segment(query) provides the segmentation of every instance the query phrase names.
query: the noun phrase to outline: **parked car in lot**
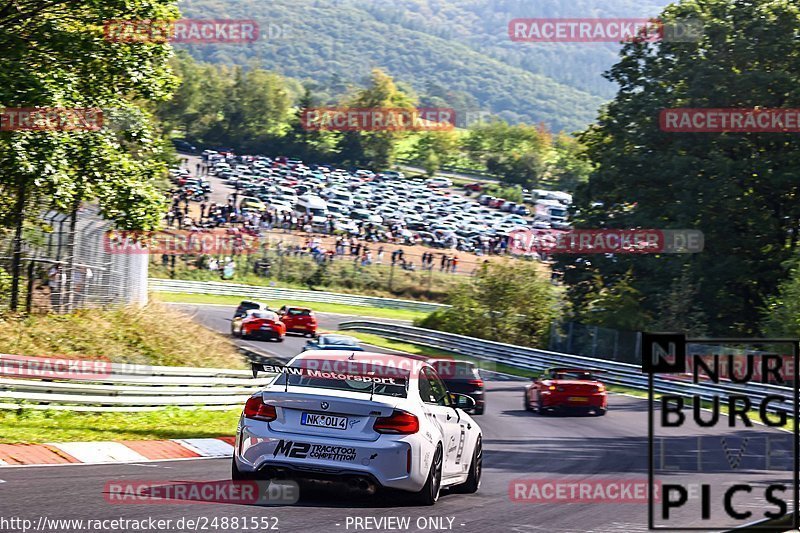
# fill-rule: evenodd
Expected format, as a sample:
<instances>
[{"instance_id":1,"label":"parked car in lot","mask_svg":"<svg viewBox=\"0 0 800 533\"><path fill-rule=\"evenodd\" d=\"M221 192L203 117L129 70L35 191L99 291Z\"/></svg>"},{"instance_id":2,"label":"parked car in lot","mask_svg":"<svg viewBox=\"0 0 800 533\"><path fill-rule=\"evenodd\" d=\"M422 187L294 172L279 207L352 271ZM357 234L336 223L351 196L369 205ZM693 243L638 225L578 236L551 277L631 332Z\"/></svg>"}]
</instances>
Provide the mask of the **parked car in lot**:
<instances>
[{"instance_id":1,"label":"parked car in lot","mask_svg":"<svg viewBox=\"0 0 800 533\"><path fill-rule=\"evenodd\" d=\"M252 197L244 197L241 201L239 207L242 209L252 209L261 212L266 211L267 207L260 199Z\"/></svg>"},{"instance_id":2,"label":"parked car in lot","mask_svg":"<svg viewBox=\"0 0 800 533\"><path fill-rule=\"evenodd\" d=\"M357 339L351 336L338 334L323 334L312 340L307 341L302 351L309 350L334 350L357 351L364 351Z\"/></svg>"},{"instance_id":3,"label":"parked car in lot","mask_svg":"<svg viewBox=\"0 0 800 533\"><path fill-rule=\"evenodd\" d=\"M470 362L448 359L432 359L428 361L434 368L439 376L445 384L449 392L453 393L464 394L471 397L475 402L475 406L471 413L476 415L480 415L484 414L486 404L485 399L485 389L484 382L479 373L476 365Z\"/></svg>"},{"instance_id":4,"label":"parked car in lot","mask_svg":"<svg viewBox=\"0 0 800 533\"><path fill-rule=\"evenodd\" d=\"M302 307L284 306L279 309L278 313L281 321L285 324L287 332L300 333L310 337L316 334L318 325L316 317L311 309Z\"/></svg>"},{"instance_id":5,"label":"parked car in lot","mask_svg":"<svg viewBox=\"0 0 800 533\"><path fill-rule=\"evenodd\" d=\"M605 386L596 376L598 371L578 368L549 368L538 378L534 378L530 384L525 387L524 404L525 409L541 414L557 411L561 412L576 411L592 413L596 416L602 416L606 414L607 408L607 392Z\"/></svg>"},{"instance_id":6,"label":"parked car in lot","mask_svg":"<svg viewBox=\"0 0 800 533\"><path fill-rule=\"evenodd\" d=\"M197 148L186 140L176 139L172 140L173 145L178 152L188 153L193 154L197 153Z\"/></svg>"},{"instance_id":7,"label":"parked car in lot","mask_svg":"<svg viewBox=\"0 0 800 533\"><path fill-rule=\"evenodd\" d=\"M386 171L382 173L381 172L381 177L385 179L389 179L393 180L396 179L401 180L405 179L405 176L403 172L397 171L393 171L389 170L391 171Z\"/></svg>"},{"instance_id":8,"label":"parked car in lot","mask_svg":"<svg viewBox=\"0 0 800 533\"><path fill-rule=\"evenodd\" d=\"M238 425L230 474L233 480L278 478L350 483L370 494L382 488L408 492L421 505L435 505L443 488L455 493L476 493L479 489L482 470L482 432L480 426L465 410L474 407L474 401L468 396L449 393L434 369L421 360L403 374L398 369L408 368L409 356L363 352L356 354L314 350L303 352L288 363L286 370L264 389L253 394L246 402ZM358 372L319 372L334 363L347 369L355 361Z\"/></svg>"},{"instance_id":9,"label":"parked car in lot","mask_svg":"<svg viewBox=\"0 0 800 533\"><path fill-rule=\"evenodd\" d=\"M476 192L482 192L485 187L485 184L480 182L473 182L465 185L464 184L464 189L469 191Z\"/></svg>"},{"instance_id":10,"label":"parked car in lot","mask_svg":"<svg viewBox=\"0 0 800 533\"><path fill-rule=\"evenodd\" d=\"M440 188L452 187L452 182L450 179L442 177L436 177L425 180L425 182L429 187Z\"/></svg>"},{"instance_id":11,"label":"parked car in lot","mask_svg":"<svg viewBox=\"0 0 800 533\"><path fill-rule=\"evenodd\" d=\"M283 342L286 332L286 326L280 319L277 313L272 311L258 310L247 310L244 316L236 317L231 321L231 335L238 335L241 339L254 338L263 338L274 339L280 342Z\"/></svg>"}]
</instances>

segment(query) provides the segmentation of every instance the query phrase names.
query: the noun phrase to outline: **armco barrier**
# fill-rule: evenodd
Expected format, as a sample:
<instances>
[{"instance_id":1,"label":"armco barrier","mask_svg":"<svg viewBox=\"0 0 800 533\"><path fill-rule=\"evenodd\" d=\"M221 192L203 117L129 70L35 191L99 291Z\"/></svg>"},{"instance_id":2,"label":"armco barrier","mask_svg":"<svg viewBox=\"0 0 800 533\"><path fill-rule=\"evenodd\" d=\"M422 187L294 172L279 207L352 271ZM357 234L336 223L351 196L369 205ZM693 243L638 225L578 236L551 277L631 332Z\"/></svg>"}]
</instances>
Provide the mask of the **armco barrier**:
<instances>
[{"instance_id":1,"label":"armco barrier","mask_svg":"<svg viewBox=\"0 0 800 533\"><path fill-rule=\"evenodd\" d=\"M553 366L572 366L597 369L603 371L603 381L610 384L646 391L648 387L648 376L642 373L640 366L542 350L416 327L372 321L348 321L340 324L340 329L376 334L389 339L422 345L526 370L540 371ZM768 395L792 396L790 389L773 385L756 383L738 384L727 382L712 385L708 383L697 385L686 379L677 378L655 377L654 390L660 393L672 393L687 396L695 395L704 400L711 400L719 394L741 394L749 397L753 405L757 405ZM774 411L794 412L792 403L787 402L779 405L773 403Z\"/></svg>"},{"instance_id":2,"label":"armco barrier","mask_svg":"<svg viewBox=\"0 0 800 533\"><path fill-rule=\"evenodd\" d=\"M242 406L249 396L270 381L271 377L253 379L251 371L227 369L153 366L112 363L96 374L84 373L67 378L60 376L43 379L18 376L0 377L0 409L47 409L96 412L115 411L146 411L160 409L170 406L182 408L200 408L208 410L233 409ZM0 354L0 361L14 359Z\"/></svg>"},{"instance_id":3,"label":"armco barrier","mask_svg":"<svg viewBox=\"0 0 800 533\"><path fill-rule=\"evenodd\" d=\"M157 279L150 278L148 282L149 290L155 292L201 294L206 294L230 296L239 296L253 299L274 300L296 300L313 302L336 303L348 305L428 312L432 312L447 306L440 304L398 299L363 296L339 293L258 286L218 282L205 282L181 280Z\"/></svg>"}]
</instances>

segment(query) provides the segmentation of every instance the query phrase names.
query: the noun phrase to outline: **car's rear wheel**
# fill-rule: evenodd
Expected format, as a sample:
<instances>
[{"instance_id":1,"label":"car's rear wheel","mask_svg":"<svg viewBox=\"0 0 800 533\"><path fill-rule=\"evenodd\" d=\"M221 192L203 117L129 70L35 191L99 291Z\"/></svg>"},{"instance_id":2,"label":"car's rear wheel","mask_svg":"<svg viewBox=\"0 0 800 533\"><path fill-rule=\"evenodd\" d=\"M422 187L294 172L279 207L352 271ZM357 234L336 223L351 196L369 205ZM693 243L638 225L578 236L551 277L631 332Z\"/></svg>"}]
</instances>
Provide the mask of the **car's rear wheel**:
<instances>
[{"instance_id":1,"label":"car's rear wheel","mask_svg":"<svg viewBox=\"0 0 800 533\"><path fill-rule=\"evenodd\" d=\"M480 407L476 407L473 412L473 414L478 415L483 415L485 410L485 405L481 405Z\"/></svg>"},{"instance_id":2,"label":"car's rear wheel","mask_svg":"<svg viewBox=\"0 0 800 533\"><path fill-rule=\"evenodd\" d=\"M526 392L523 398L524 405L524 409L527 411L533 411L527 392Z\"/></svg>"},{"instance_id":3,"label":"car's rear wheel","mask_svg":"<svg viewBox=\"0 0 800 533\"><path fill-rule=\"evenodd\" d=\"M606 414L607 410L608 409L595 409L594 412L595 416L603 416Z\"/></svg>"},{"instance_id":4,"label":"car's rear wheel","mask_svg":"<svg viewBox=\"0 0 800 533\"><path fill-rule=\"evenodd\" d=\"M482 439L480 435L477 441L470 468L467 480L465 483L455 486L453 490L459 493L475 493L479 489L481 480L482 470Z\"/></svg>"},{"instance_id":5,"label":"car's rear wheel","mask_svg":"<svg viewBox=\"0 0 800 533\"><path fill-rule=\"evenodd\" d=\"M240 330L239 335L241 339L246 339L248 338L248 334L246 332L244 327L243 326Z\"/></svg>"},{"instance_id":6,"label":"car's rear wheel","mask_svg":"<svg viewBox=\"0 0 800 533\"><path fill-rule=\"evenodd\" d=\"M442 459L443 455L441 446L438 446L425 484L421 490L415 494L418 503L429 506L435 504L438 500L441 487L442 465Z\"/></svg>"}]
</instances>

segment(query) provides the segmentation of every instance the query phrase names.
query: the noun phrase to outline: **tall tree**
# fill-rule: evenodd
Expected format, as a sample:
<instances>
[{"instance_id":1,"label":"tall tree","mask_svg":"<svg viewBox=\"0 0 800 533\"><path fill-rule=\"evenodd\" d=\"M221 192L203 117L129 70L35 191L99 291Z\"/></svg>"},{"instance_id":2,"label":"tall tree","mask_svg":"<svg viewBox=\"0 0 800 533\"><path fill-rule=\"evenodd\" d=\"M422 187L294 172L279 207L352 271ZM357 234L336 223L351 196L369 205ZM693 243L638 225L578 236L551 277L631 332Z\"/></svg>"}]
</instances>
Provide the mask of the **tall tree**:
<instances>
[{"instance_id":1,"label":"tall tree","mask_svg":"<svg viewBox=\"0 0 800 533\"><path fill-rule=\"evenodd\" d=\"M173 0L124 0L100 3L90 0L40 2L31 0L4 3L0 9L0 59L5 67L0 70L0 107L114 108L126 106L132 99L155 100L167 97L175 84L167 64L171 49L167 44L116 42L103 33L106 21L138 19L177 20L178 12ZM27 216L36 216L36 210L26 208L37 199L32 195L44 192L57 203L65 199L73 199L92 177L78 171L86 157L78 156L75 143L81 143L86 135L111 135L113 132L37 131L0 131L0 183L4 190L13 190L16 202L11 215L16 235L12 263L12 308L16 308L21 266L21 229ZM148 211L148 205L129 205L117 212L122 219L132 212ZM118 140L108 145L109 153L123 158L126 149ZM129 173L125 179L148 181L153 175ZM89 170L98 171L97 162L93 162ZM115 182L110 181L109 187L114 190Z\"/></svg>"},{"instance_id":2,"label":"tall tree","mask_svg":"<svg viewBox=\"0 0 800 533\"><path fill-rule=\"evenodd\" d=\"M697 308L707 319L712 334L757 334L760 310L766 298L788 274L783 264L797 246L797 229L800 225L800 184L795 166L800 154L800 140L795 133L675 133L660 130L659 112L672 108L800 108L800 9L794 0L688 0L668 7L659 18L668 24L701 20L705 27L697 42L632 42L625 45L621 59L606 76L620 86L619 93L583 137L595 169L587 185L578 188L576 224L588 228L616 227L695 228L705 232L705 252L693 255L603 256L559 258L574 306L584 305L586 293L581 286L597 273L609 284L632 271L632 286L642 294L644 310L655 316L682 277L697 287Z\"/></svg>"},{"instance_id":3,"label":"tall tree","mask_svg":"<svg viewBox=\"0 0 800 533\"><path fill-rule=\"evenodd\" d=\"M388 168L394 161L397 141L409 133L396 130L388 131L369 131L347 132L341 137L340 146L350 151L350 163L381 169ZM369 87L360 90L351 98L346 101L345 105L352 108L382 109L395 108L403 108L410 109L414 107L415 101L411 96L399 90L391 77L379 69L373 69Z\"/></svg>"}]
</instances>

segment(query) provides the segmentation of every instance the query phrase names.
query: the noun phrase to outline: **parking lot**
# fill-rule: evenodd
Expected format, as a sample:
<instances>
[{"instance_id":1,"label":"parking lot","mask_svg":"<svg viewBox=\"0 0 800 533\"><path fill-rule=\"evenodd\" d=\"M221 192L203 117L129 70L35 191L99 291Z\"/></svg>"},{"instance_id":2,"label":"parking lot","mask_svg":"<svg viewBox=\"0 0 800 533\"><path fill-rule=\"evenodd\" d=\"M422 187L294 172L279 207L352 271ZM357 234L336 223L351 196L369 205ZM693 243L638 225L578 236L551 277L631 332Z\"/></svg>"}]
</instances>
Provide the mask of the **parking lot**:
<instances>
[{"instance_id":1,"label":"parking lot","mask_svg":"<svg viewBox=\"0 0 800 533\"><path fill-rule=\"evenodd\" d=\"M445 252L483 258L508 255L509 233L522 228L568 228L567 209L571 196L557 191L524 191L528 205L510 202L482 193L480 183L458 188L447 178L438 177L429 179L410 178L397 171L377 173L362 169L347 170L324 165L311 165L284 157L240 156L207 150L201 155L186 156L182 169L172 169L172 178L179 187L178 195L189 208L189 223L201 227L217 226L234 222L256 227L265 232L280 230L336 236L348 246L358 239L365 243L412 246L419 245L437 250L437 265ZM419 252L417 265L431 266L426 252ZM330 247L336 247L336 241L331 240Z\"/></svg>"}]
</instances>

